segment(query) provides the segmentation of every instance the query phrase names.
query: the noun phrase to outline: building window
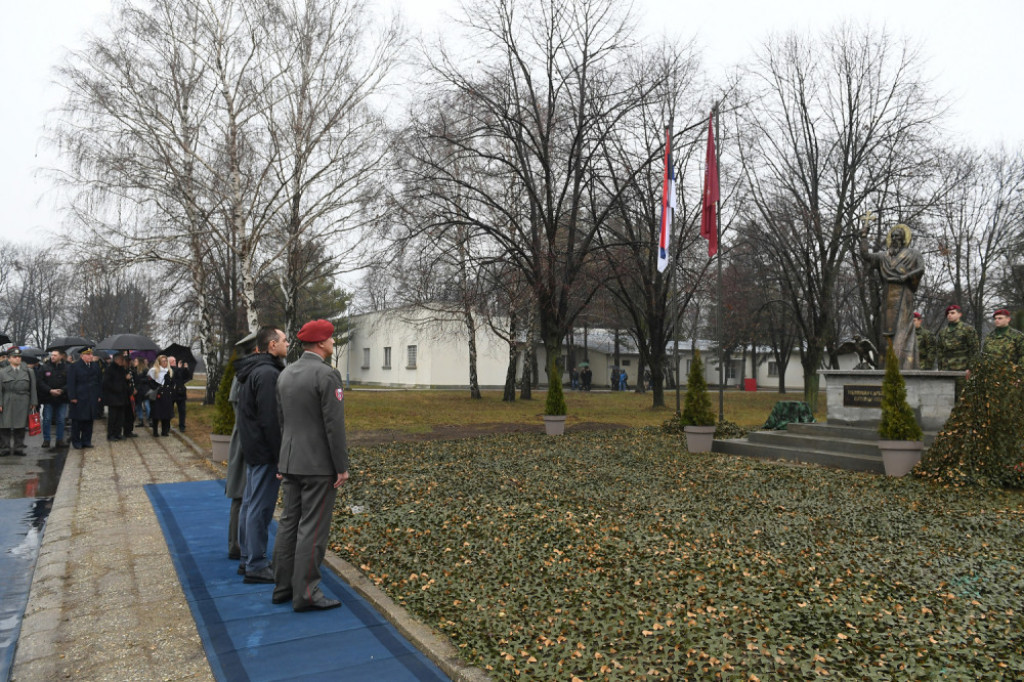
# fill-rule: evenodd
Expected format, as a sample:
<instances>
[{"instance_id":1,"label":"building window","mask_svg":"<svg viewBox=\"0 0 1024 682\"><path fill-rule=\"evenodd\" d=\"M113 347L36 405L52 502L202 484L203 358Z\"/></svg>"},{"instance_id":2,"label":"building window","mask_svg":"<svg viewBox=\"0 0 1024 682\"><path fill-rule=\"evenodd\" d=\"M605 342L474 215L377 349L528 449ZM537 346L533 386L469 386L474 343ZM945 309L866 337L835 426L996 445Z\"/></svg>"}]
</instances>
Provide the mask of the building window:
<instances>
[{"instance_id":1,"label":"building window","mask_svg":"<svg viewBox=\"0 0 1024 682\"><path fill-rule=\"evenodd\" d=\"M383 369L391 369L391 347L384 347L383 352L384 360L383 365Z\"/></svg>"},{"instance_id":2,"label":"building window","mask_svg":"<svg viewBox=\"0 0 1024 682\"><path fill-rule=\"evenodd\" d=\"M628 367L631 365L631 361L628 359L622 359L621 362L621 366L624 367Z\"/></svg>"},{"instance_id":3,"label":"building window","mask_svg":"<svg viewBox=\"0 0 1024 682\"><path fill-rule=\"evenodd\" d=\"M738 362L729 362L726 367L726 379L732 380L737 378L738 372Z\"/></svg>"},{"instance_id":4,"label":"building window","mask_svg":"<svg viewBox=\"0 0 1024 682\"><path fill-rule=\"evenodd\" d=\"M362 351L363 358L362 361L362 369L369 369L370 365L370 348L363 348Z\"/></svg>"},{"instance_id":5,"label":"building window","mask_svg":"<svg viewBox=\"0 0 1024 682\"><path fill-rule=\"evenodd\" d=\"M779 377L779 372L778 363L774 361L768 361L768 377Z\"/></svg>"},{"instance_id":6,"label":"building window","mask_svg":"<svg viewBox=\"0 0 1024 682\"><path fill-rule=\"evenodd\" d=\"M407 355L408 359L407 364L407 369L415 369L417 365L417 345L409 345L407 348Z\"/></svg>"},{"instance_id":7,"label":"building window","mask_svg":"<svg viewBox=\"0 0 1024 682\"><path fill-rule=\"evenodd\" d=\"M686 372L687 376L690 373L693 360L689 359L686 362Z\"/></svg>"}]
</instances>

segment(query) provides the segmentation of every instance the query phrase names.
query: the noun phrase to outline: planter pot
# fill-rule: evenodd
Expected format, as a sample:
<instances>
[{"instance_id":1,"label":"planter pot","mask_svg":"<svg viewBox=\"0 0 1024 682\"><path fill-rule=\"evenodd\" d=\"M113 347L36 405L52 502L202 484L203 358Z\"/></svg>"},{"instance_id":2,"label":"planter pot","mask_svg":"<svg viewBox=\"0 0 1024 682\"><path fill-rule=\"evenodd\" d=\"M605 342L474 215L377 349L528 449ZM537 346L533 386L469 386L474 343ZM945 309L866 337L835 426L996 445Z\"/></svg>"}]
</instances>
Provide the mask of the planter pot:
<instances>
[{"instance_id":1,"label":"planter pot","mask_svg":"<svg viewBox=\"0 0 1024 682\"><path fill-rule=\"evenodd\" d=\"M214 461L227 462L229 455L231 436L229 435L211 434L210 436L212 447L212 454L211 459Z\"/></svg>"},{"instance_id":2,"label":"planter pot","mask_svg":"<svg viewBox=\"0 0 1024 682\"><path fill-rule=\"evenodd\" d=\"M543 418L545 425L545 430L547 435L562 435L564 432L564 428L566 419L566 415L544 415Z\"/></svg>"},{"instance_id":3,"label":"planter pot","mask_svg":"<svg viewBox=\"0 0 1024 682\"><path fill-rule=\"evenodd\" d=\"M684 431L686 435L686 445L687 449L690 453L711 452L716 426L684 426Z\"/></svg>"},{"instance_id":4,"label":"planter pot","mask_svg":"<svg viewBox=\"0 0 1024 682\"><path fill-rule=\"evenodd\" d=\"M900 477L909 473L921 458L924 445L922 441L905 441L879 440L878 445L883 461L886 476Z\"/></svg>"}]
</instances>

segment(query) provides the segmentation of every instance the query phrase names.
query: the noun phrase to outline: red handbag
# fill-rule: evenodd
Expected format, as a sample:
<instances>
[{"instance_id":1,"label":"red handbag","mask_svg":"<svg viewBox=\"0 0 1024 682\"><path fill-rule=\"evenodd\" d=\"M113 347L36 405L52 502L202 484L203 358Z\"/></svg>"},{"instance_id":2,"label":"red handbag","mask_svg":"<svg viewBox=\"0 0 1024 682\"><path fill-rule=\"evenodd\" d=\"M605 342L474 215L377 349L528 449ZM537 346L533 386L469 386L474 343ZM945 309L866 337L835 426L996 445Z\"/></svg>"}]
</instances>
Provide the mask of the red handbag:
<instances>
[{"instance_id":1,"label":"red handbag","mask_svg":"<svg viewBox=\"0 0 1024 682\"><path fill-rule=\"evenodd\" d=\"M42 431L41 420L38 412L33 412L29 414L28 423L28 434L31 436L39 435Z\"/></svg>"}]
</instances>

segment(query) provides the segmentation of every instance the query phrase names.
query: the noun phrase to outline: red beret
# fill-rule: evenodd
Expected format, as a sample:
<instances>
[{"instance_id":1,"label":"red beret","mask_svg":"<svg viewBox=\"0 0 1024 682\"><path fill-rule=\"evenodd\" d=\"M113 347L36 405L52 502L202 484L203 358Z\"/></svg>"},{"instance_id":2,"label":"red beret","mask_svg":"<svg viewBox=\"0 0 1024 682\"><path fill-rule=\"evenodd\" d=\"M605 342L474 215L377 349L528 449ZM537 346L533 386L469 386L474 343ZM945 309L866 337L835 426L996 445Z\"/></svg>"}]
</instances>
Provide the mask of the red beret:
<instances>
[{"instance_id":1,"label":"red beret","mask_svg":"<svg viewBox=\"0 0 1024 682\"><path fill-rule=\"evenodd\" d=\"M913 314L914 318L917 319L922 319L922 315L920 312L916 312L916 310Z\"/></svg>"},{"instance_id":2,"label":"red beret","mask_svg":"<svg viewBox=\"0 0 1024 682\"><path fill-rule=\"evenodd\" d=\"M956 304L951 304L953 305L948 306L945 312L948 314L949 312L954 310L958 311L962 310L960 306Z\"/></svg>"},{"instance_id":3,"label":"red beret","mask_svg":"<svg viewBox=\"0 0 1024 682\"><path fill-rule=\"evenodd\" d=\"M1005 315L1003 316L1011 317L1011 312L1007 309L998 309L993 313L993 317L1000 315Z\"/></svg>"},{"instance_id":4,"label":"red beret","mask_svg":"<svg viewBox=\"0 0 1024 682\"><path fill-rule=\"evenodd\" d=\"M335 329L333 324L323 318L305 323L297 334L298 340L308 343L317 343L333 337Z\"/></svg>"}]
</instances>

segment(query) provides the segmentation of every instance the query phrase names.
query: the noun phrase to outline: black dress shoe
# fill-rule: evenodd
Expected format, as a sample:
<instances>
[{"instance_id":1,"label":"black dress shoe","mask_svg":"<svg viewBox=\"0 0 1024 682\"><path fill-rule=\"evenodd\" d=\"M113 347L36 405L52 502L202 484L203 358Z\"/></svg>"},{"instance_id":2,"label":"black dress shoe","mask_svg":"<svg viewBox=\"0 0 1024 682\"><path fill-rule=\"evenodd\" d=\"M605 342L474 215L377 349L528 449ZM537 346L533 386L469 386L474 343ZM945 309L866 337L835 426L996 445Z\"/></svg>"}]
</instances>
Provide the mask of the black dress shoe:
<instances>
[{"instance_id":1,"label":"black dress shoe","mask_svg":"<svg viewBox=\"0 0 1024 682\"><path fill-rule=\"evenodd\" d=\"M229 552L228 557L229 560L233 560L236 561L240 560L241 556L239 552Z\"/></svg>"},{"instance_id":2,"label":"black dress shoe","mask_svg":"<svg viewBox=\"0 0 1024 682\"><path fill-rule=\"evenodd\" d=\"M338 600L328 598L320 593L308 606L294 608L294 612L303 612L311 610L326 610L336 608L341 606L341 602Z\"/></svg>"},{"instance_id":3,"label":"black dress shoe","mask_svg":"<svg viewBox=\"0 0 1024 682\"><path fill-rule=\"evenodd\" d=\"M293 601L292 600L292 595L290 592L289 594L282 596L273 595L272 600L272 604L281 604Z\"/></svg>"},{"instance_id":4,"label":"black dress shoe","mask_svg":"<svg viewBox=\"0 0 1024 682\"><path fill-rule=\"evenodd\" d=\"M134 432L126 434L125 433L125 438L137 438L139 434L135 434Z\"/></svg>"},{"instance_id":5,"label":"black dress shoe","mask_svg":"<svg viewBox=\"0 0 1024 682\"><path fill-rule=\"evenodd\" d=\"M275 582L272 569L268 566L254 572L250 572L246 571L243 582L247 584L274 584Z\"/></svg>"},{"instance_id":6,"label":"black dress shoe","mask_svg":"<svg viewBox=\"0 0 1024 682\"><path fill-rule=\"evenodd\" d=\"M90 444L83 444L82 447L84 449L90 449L94 448L94 445Z\"/></svg>"}]
</instances>

